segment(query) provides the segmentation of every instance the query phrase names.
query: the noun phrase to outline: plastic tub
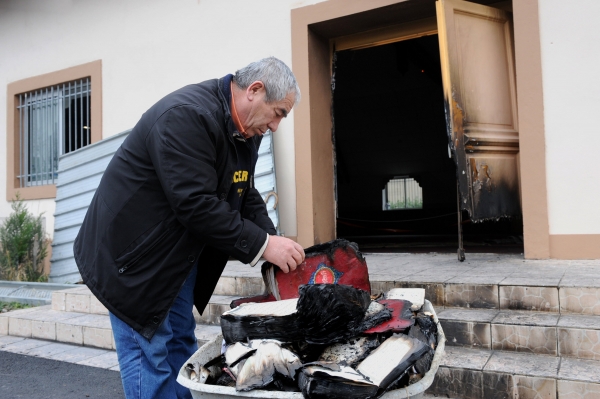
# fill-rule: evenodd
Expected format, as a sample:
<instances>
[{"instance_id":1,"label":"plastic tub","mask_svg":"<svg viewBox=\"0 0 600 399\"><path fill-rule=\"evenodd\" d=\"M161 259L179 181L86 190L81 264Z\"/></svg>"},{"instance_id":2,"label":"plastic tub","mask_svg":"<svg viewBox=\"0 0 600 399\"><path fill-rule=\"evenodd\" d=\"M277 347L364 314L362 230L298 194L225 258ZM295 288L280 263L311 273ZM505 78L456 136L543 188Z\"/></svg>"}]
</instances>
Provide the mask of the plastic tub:
<instances>
[{"instance_id":1,"label":"plastic tub","mask_svg":"<svg viewBox=\"0 0 600 399\"><path fill-rule=\"evenodd\" d=\"M204 384L191 381L187 375L185 368L185 364L197 361L203 364L220 355L222 340L222 335L219 335L201 347L181 368L177 378L177 382L190 389L193 398L214 399L235 399L241 397L271 399L303 399L302 393L298 392L291 392L256 390L245 392L238 392L232 387L228 387ZM421 380L416 383L403 388L389 391L380 398L387 399L402 399L406 398L417 399L422 398L424 391L431 385L433 381L443 355L445 346L445 335L433 307L429 301L425 300L423 310L432 313L438 329L438 343L430 369Z\"/></svg>"}]
</instances>

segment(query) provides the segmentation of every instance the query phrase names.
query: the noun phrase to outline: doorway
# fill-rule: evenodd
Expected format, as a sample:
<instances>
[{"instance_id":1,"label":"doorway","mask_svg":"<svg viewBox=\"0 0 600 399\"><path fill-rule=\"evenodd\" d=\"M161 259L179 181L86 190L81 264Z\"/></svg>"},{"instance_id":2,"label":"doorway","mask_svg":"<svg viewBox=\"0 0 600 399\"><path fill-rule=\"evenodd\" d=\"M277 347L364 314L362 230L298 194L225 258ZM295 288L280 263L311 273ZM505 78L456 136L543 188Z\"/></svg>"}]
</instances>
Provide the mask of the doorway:
<instances>
[{"instance_id":1,"label":"doorway","mask_svg":"<svg viewBox=\"0 0 600 399\"><path fill-rule=\"evenodd\" d=\"M458 223L457 216L457 183L456 165L449 150L445 111L438 34L430 35L366 48L337 51L333 58L333 131L335 158L336 236L357 242L361 248L371 251L409 251L413 252L456 251ZM520 220L508 219L471 223L468 212L462 211L463 225L466 251L499 252L523 252L522 225Z\"/></svg>"}]
</instances>

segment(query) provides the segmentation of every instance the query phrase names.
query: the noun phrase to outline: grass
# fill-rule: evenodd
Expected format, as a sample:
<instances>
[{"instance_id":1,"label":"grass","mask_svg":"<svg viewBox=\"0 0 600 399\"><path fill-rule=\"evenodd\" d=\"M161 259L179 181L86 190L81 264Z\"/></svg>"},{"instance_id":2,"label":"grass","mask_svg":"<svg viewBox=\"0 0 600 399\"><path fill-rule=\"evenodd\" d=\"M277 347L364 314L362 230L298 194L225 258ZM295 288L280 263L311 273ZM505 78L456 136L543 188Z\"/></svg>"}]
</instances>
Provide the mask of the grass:
<instances>
[{"instance_id":1,"label":"grass","mask_svg":"<svg viewBox=\"0 0 600 399\"><path fill-rule=\"evenodd\" d=\"M33 305L18 303L20 302L4 302L0 301L0 311L1 313L5 313L13 310L24 309L28 308L33 307Z\"/></svg>"}]
</instances>

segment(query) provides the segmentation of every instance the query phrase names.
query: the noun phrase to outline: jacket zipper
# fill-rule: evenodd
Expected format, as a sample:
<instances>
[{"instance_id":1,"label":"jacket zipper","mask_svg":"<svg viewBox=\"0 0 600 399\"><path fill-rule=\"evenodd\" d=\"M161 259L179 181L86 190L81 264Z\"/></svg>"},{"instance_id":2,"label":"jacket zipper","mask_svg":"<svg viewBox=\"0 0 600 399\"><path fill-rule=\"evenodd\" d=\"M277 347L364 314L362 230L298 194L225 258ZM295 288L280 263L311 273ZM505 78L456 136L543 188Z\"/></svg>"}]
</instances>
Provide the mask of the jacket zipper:
<instances>
[{"instance_id":1,"label":"jacket zipper","mask_svg":"<svg viewBox=\"0 0 600 399\"><path fill-rule=\"evenodd\" d=\"M171 228L169 228L154 241L154 243L147 248L133 259L128 262L122 267L118 270L119 273L123 273L144 256L158 244L162 239L165 236L171 231Z\"/></svg>"}]
</instances>

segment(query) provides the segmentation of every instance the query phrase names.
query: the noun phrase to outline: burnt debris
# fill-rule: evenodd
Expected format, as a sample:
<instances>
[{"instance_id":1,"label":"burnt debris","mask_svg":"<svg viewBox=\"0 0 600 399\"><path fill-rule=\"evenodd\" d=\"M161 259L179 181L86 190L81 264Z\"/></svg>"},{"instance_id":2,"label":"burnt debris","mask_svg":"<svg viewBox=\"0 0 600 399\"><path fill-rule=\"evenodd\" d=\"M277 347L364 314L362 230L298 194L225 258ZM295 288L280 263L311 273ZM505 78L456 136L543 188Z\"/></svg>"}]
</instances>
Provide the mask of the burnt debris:
<instances>
[{"instance_id":1,"label":"burnt debris","mask_svg":"<svg viewBox=\"0 0 600 399\"><path fill-rule=\"evenodd\" d=\"M343 399L378 398L389 390L405 386L419 381L430 368L437 344L437 327L430 314L423 311L421 305L415 312L412 302L399 299L372 299L369 293L349 286L328 284L300 285L298 299L259 303L246 303L221 315L221 324L224 338L228 346L223 356L206 365L187 365L209 383L234 387L241 392L255 389L302 392L305 398L338 398ZM221 376L207 376L205 370L214 363L220 363ZM395 289L388 297L416 294Z\"/></svg>"},{"instance_id":2,"label":"burnt debris","mask_svg":"<svg viewBox=\"0 0 600 399\"><path fill-rule=\"evenodd\" d=\"M375 399L392 389L403 388L418 381L430 370L437 343L437 326L431 314L424 311L424 289L393 289L383 295L371 295L370 291L361 289L368 280L364 259L355 244L337 240L328 245L322 244L307 252L308 263L294 276L277 276L271 272L269 294L257 297L258 302L247 302L248 298L238 301L238 306L221 315L221 326L224 339L222 355L205 364L188 364L186 368L190 378L197 382L233 387L241 393L253 389L302 392L305 398ZM315 281L315 277L325 267L335 279L326 284ZM354 277L345 284L338 281L342 274ZM295 280L297 294L290 295ZM308 259L310 253L314 261Z\"/></svg>"},{"instance_id":3,"label":"burnt debris","mask_svg":"<svg viewBox=\"0 0 600 399\"><path fill-rule=\"evenodd\" d=\"M221 318L221 325L224 338L227 343L239 342L249 339L278 339L286 342L303 341L312 344L329 344L343 341L360 333L367 310L371 304L370 293L346 285L320 284L318 285L303 285L299 287L300 296L298 300L290 300L243 305L223 314ZM295 303L297 309L291 309Z\"/></svg>"}]
</instances>

